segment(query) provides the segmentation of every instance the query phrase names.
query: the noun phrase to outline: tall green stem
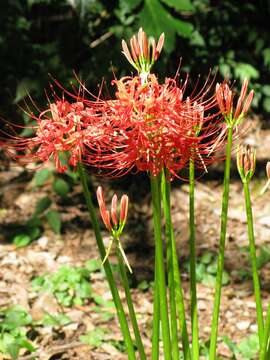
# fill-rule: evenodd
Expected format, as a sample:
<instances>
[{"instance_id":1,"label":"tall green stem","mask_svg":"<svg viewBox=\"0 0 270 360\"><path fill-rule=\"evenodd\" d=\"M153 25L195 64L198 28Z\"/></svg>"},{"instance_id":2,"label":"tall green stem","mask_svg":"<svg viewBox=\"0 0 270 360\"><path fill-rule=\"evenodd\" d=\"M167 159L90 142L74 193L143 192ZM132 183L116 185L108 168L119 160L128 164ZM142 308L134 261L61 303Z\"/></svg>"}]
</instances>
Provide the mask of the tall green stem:
<instances>
[{"instance_id":1,"label":"tall green stem","mask_svg":"<svg viewBox=\"0 0 270 360\"><path fill-rule=\"evenodd\" d=\"M210 347L209 360L216 360L216 350L218 330L218 326L220 307L221 296L222 280L224 265L225 245L226 241L227 219L228 211L229 193L230 177L231 155L232 144L233 134L233 126L228 126L228 130L226 152L225 170L224 177L222 205L221 222L220 236L219 249L216 280L215 291L214 305L212 323L211 332Z\"/></svg>"},{"instance_id":2,"label":"tall green stem","mask_svg":"<svg viewBox=\"0 0 270 360\"><path fill-rule=\"evenodd\" d=\"M246 212L248 227L249 247L251 264L252 266L253 282L255 297L257 317L258 329L259 340L260 344L260 348L262 347L264 330L263 316L261 296L260 289L260 284L257 266L256 251L255 240L254 236L253 221L252 207L251 203L249 187L249 181L243 181L244 189L246 209Z\"/></svg>"},{"instance_id":3,"label":"tall green stem","mask_svg":"<svg viewBox=\"0 0 270 360\"><path fill-rule=\"evenodd\" d=\"M129 329L127 321L121 301L117 288L113 275L110 264L107 259L103 265L106 276L112 295L113 299L117 312L120 325L124 339L128 354L128 360L136 360L135 352ZM82 164L78 164L78 172L80 177L87 206L89 214L91 220L95 235L101 259L104 259L106 253L101 234L100 229L95 210L91 197L84 168Z\"/></svg>"},{"instance_id":4,"label":"tall green stem","mask_svg":"<svg viewBox=\"0 0 270 360\"><path fill-rule=\"evenodd\" d=\"M117 247L117 254L120 271L121 278L124 289L128 307L131 321L135 337L136 343L140 357L141 360L146 360L146 356L145 353L144 348L140 334L140 332L137 321L136 314L134 308L130 291L128 279L124 262L123 261L122 255L119 249ZM121 241L118 238L117 241Z\"/></svg>"},{"instance_id":5,"label":"tall green stem","mask_svg":"<svg viewBox=\"0 0 270 360\"><path fill-rule=\"evenodd\" d=\"M165 278L165 274L163 254L163 246L161 232L161 208L160 185L160 176L151 176L151 181L152 203L153 210L154 228L155 244L156 250L157 274L159 297L161 322L163 343L164 349L164 360L172 360L171 351L171 346L170 331L167 299Z\"/></svg>"},{"instance_id":6,"label":"tall green stem","mask_svg":"<svg viewBox=\"0 0 270 360\"><path fill-rule=\"evenodd\" d=\"M169 288L170 286L170 297L175 296L175 301L178 306L176 308L179 321L179 327L181 331L181 337L184 355L184 359L190 359L189 341L186 323L185 308L184 301L183 292L180 273L179 269L178 258L173 228L171 216L170 195L170 182L166 180L166 175L164 172L162 175L162 200L164 209L166 224L166 230L167 242L169 246L169 260L171 256L171 258L168 262ZM174 278L170 279L171 275ZM172 298L170 303L173 303Z\"/></svg>"},{"instance_id":7,"label":"tall green stem","mask_svg":"<svg viewBox=\"0 0 270 360\"><path fill-rule=\"evenodd\" d=\"M262 345L260 351L260 355L259 360L268 360L269 358L269 354L267 354L267 348L269 343L270 331L270 302L268 305L266 318L265 323L265 327L263 337Z\"/></svg>"},{"instance_id":8,"label":"tall green stem","mask_svg":"<svg viewBox=\"0 0 270 360\"><path fill-rule=\"evenodd\" d=\"M193 159L190 159L189 166L189 224L190 236L189 240L190 252L190 286L191 308L191 316L192 338L192 360L199 360L199 343L198 320L197 295L196 282L196 256L195 233L195 206L194 202L195 184L195 170L194 163Z\"/></svg>"},{"instance_id":9,"label":"tall green stem","mask_svg":"<svg viewBox=\"0 0 270 360\"><path fill-rule=\"evenodd\" d=\"M170 310L171 339L172 343L172 358L175 360L179 360L179 354L177 320L176 303L175 292L174 271L172 257L172 225L170 211L170 184L167 185L166 176L163 170L161 184L162 202L164 210L165 218L165 231L166 239L167 261L167 269L168 279Z\"/></svg>"},{"instance_id":10,"label":"tall green stem","mask_svg":"<svg viewBox=\"0 0 270 360\"><path fill-rule=\"evenodd\" d=\"M155 271L154 292L154 302L153 311L152 338L152 349L151 360L158 360L159 358L159 336L160 316L160 304L159 300L158 283L158 273L157 275L158 270L157 266L157 262L156 260L157 256L155 256Z\"/></svg>"}]
</instances>

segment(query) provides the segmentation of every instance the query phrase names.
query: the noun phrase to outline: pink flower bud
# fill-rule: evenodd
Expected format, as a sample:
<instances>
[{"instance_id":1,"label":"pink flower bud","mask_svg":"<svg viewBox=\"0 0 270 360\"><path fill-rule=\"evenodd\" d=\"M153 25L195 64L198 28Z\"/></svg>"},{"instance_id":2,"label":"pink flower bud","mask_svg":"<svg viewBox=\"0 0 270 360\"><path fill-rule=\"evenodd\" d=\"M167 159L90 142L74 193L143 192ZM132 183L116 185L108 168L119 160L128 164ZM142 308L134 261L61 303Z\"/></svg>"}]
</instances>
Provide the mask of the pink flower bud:
<instances>
[{"instance_id":1,"label":"pink flower bud","mask_svg":"<svg viewBox=\"0 0 270 360\"><path fill-rule=\"evenodd\" d=\"M101 186L99 186L96 193L100 211L101 216L104 224L109 231L113 230L110 222L110 214L106 207L103 190Z\"/></svg>"},{"instance_id":2,"label":"pink flower bud","mask_svg":"<svg viewBox=\"0 0 270 360\"><path fill-rule=\"evenodd\" d=\"M117 210L117 196L115 193L112 199L111 206L111 216L113 224L116 226L118 225Z\"/></svg>"},{"instance_id":3,"label":"pink flower bud","mask_svg":"<svg viewBox=\"0 0 270 360\"><path fill-rule=\"evenodd\" d=\"M123 195L120 202L120 221L121 223L125 223L127 218L128 210L128 204L129 200L127 195Z\"/></svg>"},{"instance_id":4,"label":"pink flower bud","mask_svg":"<svg viewBox=\"0 0 270 360\"><path fill-rule=\"evenodd\" d=\"M242 111L244 114L248 112L249 109L253 99L254 95L254 90L251 90L247 98L243 107L243 110Z\"/></svg>"}]
</instances>

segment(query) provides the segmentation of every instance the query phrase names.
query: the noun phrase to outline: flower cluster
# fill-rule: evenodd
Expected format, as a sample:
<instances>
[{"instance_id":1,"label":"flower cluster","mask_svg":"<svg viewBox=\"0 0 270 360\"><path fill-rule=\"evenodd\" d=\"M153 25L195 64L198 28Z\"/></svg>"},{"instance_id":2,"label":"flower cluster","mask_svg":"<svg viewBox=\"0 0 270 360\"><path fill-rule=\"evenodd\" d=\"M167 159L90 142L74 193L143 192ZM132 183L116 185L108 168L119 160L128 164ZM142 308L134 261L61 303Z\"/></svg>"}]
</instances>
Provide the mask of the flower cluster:
<instances>
[{"instance_id":1,"label":"flower cluster","mask_svg":"<svg viewBox=\"0 0 270 360\"><path fill-rule=\"evenodd\" d=\"M147 171L156 177L165 167L174 178L192 159L196 166L206 171L208 164L215 160L219 149L223 147L226 136L226 124L223 120L224 116L226 122L242 118L250 106L253 95L252 90L246 98L248 82L244 82L236 108L233 115L233 95L227 83L217 84L216 93L212 89L215 81L209 77L200 89L197 84L190 97L186 97L187 77L182 83L168 77L161 85L156 76L149 73L152 64L158 58L164 42L164 35L161 35L157 45L153 39L148 39L141 28L137 37L133 36L130 41L131 53L123 40L123 51L128 60L135 66L139 73L137 76L121 78L112 82L116 87L115 99L105 100L95 99L91 101L79 92L75 95L63 91L71 97L72 101L57 97L44 112L33 118L37 121L34 138L20 138L12 135L5 148L16 153L15 157L25 162L44 162L53 158L58 172L66 171L66 165L61 163L61 153L67 153L69 165L75 167L82 162L97 168L109 176L121 176L132 170L139 171Z\"/></svg>"},{"instance_id":2,"label":"flower cluster","mask_svg":"<svg viewBox=\"0 0 270 360\"><path fill-rule=\"evenodd\" d=\"M71 103L63 99L50 104L48 109L42 112L38 117L32 116L36 121L37 125L32 128L35 132L35 136L31 138L26 138L15 136L10 136L10 140L7 144L6 149L16 149L19 153L12 156L24 163L35 162L45 162L53 157L58 172L66 172L67 166L61 162L60 155L67 152L69 165L76 167L78 162L82 162L85 151L95 144L95 148L104 141L106 141L101 123L98 119L100 118L100 107L98 103L86 107L83 102L79 101ZM23 156L20 151L24 152Z\"/></svg>"}]
</instances>

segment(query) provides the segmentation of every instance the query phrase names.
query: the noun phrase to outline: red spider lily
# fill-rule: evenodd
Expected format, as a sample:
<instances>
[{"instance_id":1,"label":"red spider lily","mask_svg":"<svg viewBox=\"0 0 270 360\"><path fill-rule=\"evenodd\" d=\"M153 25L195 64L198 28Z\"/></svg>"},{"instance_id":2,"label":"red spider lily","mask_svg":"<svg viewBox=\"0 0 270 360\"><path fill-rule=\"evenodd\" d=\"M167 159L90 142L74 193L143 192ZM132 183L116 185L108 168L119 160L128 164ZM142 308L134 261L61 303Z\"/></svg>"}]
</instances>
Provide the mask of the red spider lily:
<instances>
[{"instance_id":1,"label":"red spider lily","mask_svg":"<svg viewBox=\"0 0 270 360\"><path fill-rule=\"evenodd\" d=\"M140 75L146 79L149 73L152 66L159 56L161 52L164 42L164 33L161 34L157 44L153 38L148 39L145 33L141 27L136 38L135 34L130 40L130 45L131 53L129 50L126 42L122 39L122 45L123 53L131 65L137 70Z\"/></svg>"},{"instance_id":2,"label":"red spider lily","mask_svg":"<svg viewBox=\"0 0 270 360\"><path fill-rule=\"evenodd\" d=\"M247 96L248 81L249 80L245 79L242 85L241 91L237 103L234 113L233 110L233 94L227 83L219 84L216 85L216 95L217 101L221 111L225 117L225 118L229 123L233 122L234 123L239 123L248 111L254 96L254 92L252 89Z\"/></svg>"},{"instance_id":3,"label":"red spider lily","mask_svg":"<svg viewBox=\"0 0 270 360\"><path fill-rule=\"evenodd\" d=\"M98 152L94 151L88 155L88 162L100 168L109 170L109 175L120 176L135 168L139 171L148 171L155 177L165 166L173 176L182 169L192 157L205 168L205 164L210 162L211 157L207 157L211 151L210 147L216 144L217 148L222 144L221 138L218 146L215 142L222 132L224 127L218 112L210 116L205 116L205 112L217 106L215 96L207 96L210 88L206 87L195 95L193 94L192 99L183 100L183 94L185 90L186 81L182 87L178 87L174 79L166 79L164 84L159 84L155 75L149 75L146 83L139 77L126 77L114 81L117 87L116 100L106 101L104 112L110 125L110 143ZM202 161L205 154L206 161Z\"/></svg>"},{"instance_id":4,"label":"red spider lily","mask_svg":"<svg viewBox=\"0 0 270 360\"><path fill-rule=\"evenodd\" d=\"M53 158L57 169L60 173L66 171L67 166L62 164L60 158L60 154L67 153L69 166L76 167L77 163L82 161L86 148L91 148L94 142L96 150L98 143L104 140L104 135L101 123L100 112L96 106L90 107L79 101L71 103L63 99L61 100L57 99L54 103L51 103L48 109L42 112L38 117L31 116L38 124L32 127L36 134L31 138L25 138L8 134L9 140L5 143L4 147L14 158L24 163L45 162Z\"/></svg>"}]
</instances>

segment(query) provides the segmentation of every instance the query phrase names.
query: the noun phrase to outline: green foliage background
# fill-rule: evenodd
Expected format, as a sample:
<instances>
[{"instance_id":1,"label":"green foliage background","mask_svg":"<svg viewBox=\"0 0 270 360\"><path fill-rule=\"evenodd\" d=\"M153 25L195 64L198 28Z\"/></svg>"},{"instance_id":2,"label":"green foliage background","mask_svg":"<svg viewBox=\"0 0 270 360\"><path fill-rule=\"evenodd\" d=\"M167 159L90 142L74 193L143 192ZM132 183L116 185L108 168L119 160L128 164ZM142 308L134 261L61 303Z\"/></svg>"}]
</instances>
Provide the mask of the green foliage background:
<instances>
[{"instance_id":1,"label":"green foliage background","mask_svg":"<svg viewBox=\"0 0 270 360\"><path fill-rule=\"evenodd\" d=\"M210 68L219 67L219 75L238 80L248 77L256 91L255 106L260 113L270 112L270 44L268 26L270 11L270 0L246 1L172 0L19 0L0 1L0 50L1 83L0 116L13 120L22 116L18 106L29 92L40 105L47 103L44 89L48 89L49 73L67 87L74 77L73 70L81 77L90 90L96 93L103 77L106 81L110 93L111 78L129 74L133 71L121 54L121 38L128 39L142 25L148 35L159 36L162 31L166 36L165 50L155 68L161 76L174 76L182 57L182 71L191 73L191 78L196 79L198 74L207 74Z\"/></svg>"}]
</instances>

